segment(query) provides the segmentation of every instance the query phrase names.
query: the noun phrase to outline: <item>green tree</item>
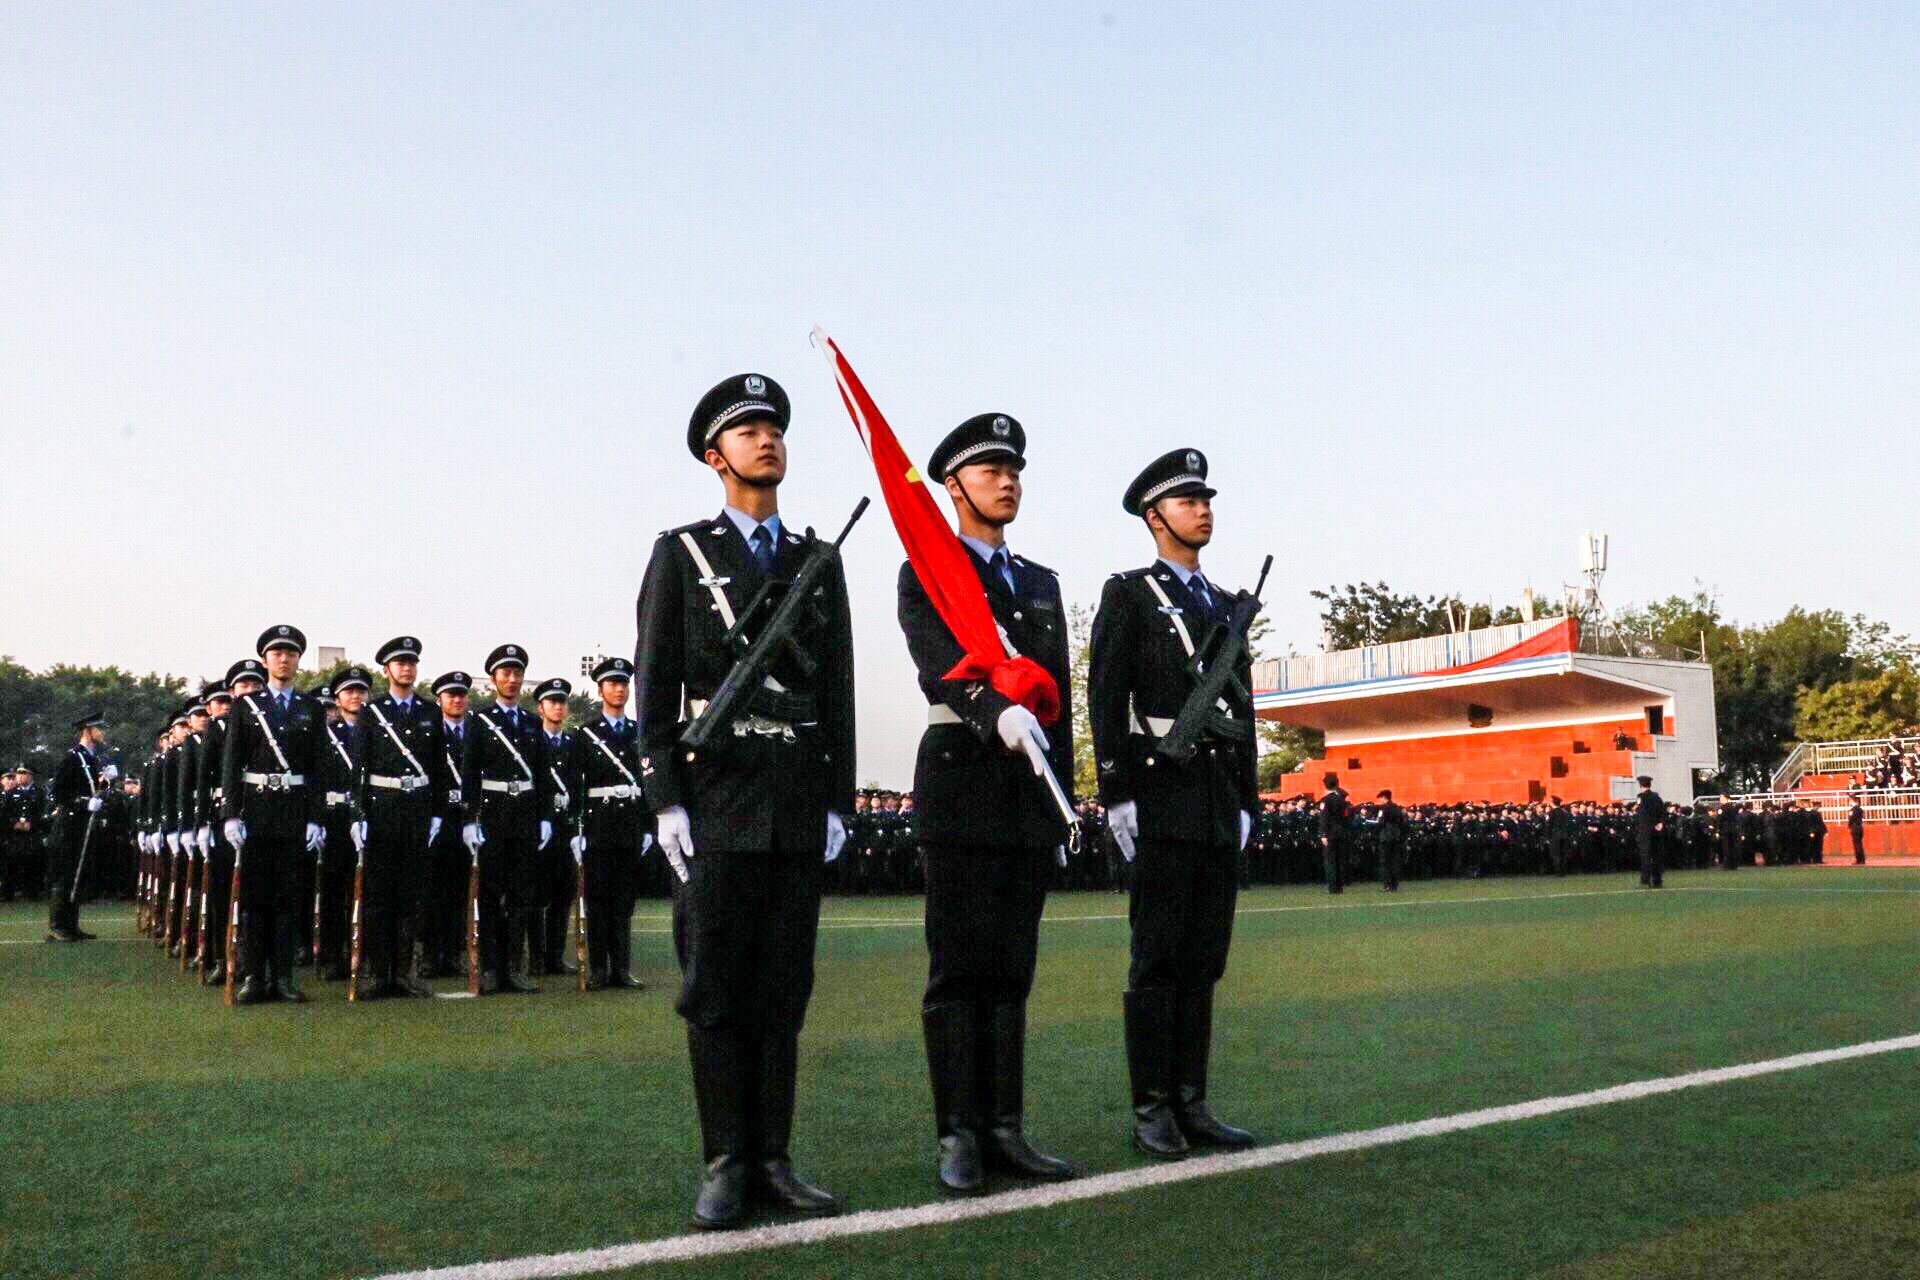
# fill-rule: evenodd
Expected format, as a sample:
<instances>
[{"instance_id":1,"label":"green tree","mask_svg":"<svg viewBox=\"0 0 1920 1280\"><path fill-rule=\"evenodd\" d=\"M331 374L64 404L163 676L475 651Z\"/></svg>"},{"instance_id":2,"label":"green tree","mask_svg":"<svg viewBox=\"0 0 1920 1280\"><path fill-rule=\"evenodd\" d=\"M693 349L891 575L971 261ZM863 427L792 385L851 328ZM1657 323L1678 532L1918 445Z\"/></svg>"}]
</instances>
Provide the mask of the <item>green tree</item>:
<instances>
[{"instance_id":1,"label":"green tree","mask_svg":"<svg viewBox=\"0 0 1920 1280\"><path fill-rule=\"evenodd\" d=\"M0 761L9 766L23 760L33 763L44 781L54 757L74 740L73 722L87 713L98 712L107 720L110 755L133 764L144 759L158 730L170 721L188 696L188 679L172 675L135 676L117 667L80 667L62 664L37 674L8 657L0 657Z\"/></svg>"},{"instance_id":2,"label":"green tree","mask_svg":"<svg viewBox=\"0 0 1920 1280\"><path fill-rule=\"evenodd\" d=\"M1912 664L1901 662L1875 674L1833 683L1823 689L1806 688L1797 693L1794 733L1800 741L1824 741L1880 738L1912 734L1920 724L1920 674Z\"/></svg>"},{"instance_id":3,"label":"green tree","mask_svg":"<svg viewBox=\"0 0 1920 1280\"><path fill-rule=\"evenodd\" d=\"M1323 637L1330 651L1420 638L1446 633L1464 617L1468 629L1521 621L1517 607L1505 606L1495 611L1486 603L1466 604L1458 594L1427 596L1396 592L1383 581L1330 587L1308 593L1322 604ZM1541 605L1539 617L1558 612L1558 606Z\"/></svg>"}]
</instances>

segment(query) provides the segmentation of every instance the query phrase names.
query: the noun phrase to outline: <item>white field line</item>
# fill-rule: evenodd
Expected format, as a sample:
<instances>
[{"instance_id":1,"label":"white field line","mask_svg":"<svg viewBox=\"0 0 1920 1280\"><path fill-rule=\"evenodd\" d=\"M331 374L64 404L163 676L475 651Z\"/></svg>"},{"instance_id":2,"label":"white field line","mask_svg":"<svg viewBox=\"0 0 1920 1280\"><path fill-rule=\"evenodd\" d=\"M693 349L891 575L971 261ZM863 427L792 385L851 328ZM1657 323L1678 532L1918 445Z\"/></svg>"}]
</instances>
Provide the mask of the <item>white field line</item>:
<instances>
[{"instance_id":1,"label":"white field line","mask_svg":"<svg viewBox=\"0 0 1920 1280\"><path fill-rule=\"evenodd\" d=\"M958 1201L944 1201L897 1209L865 1211L838 1218L783 1223L734 1232L681 1235L594 1249L390 1274L377 1280L533 1280L582 1275L665 1262L702 1259L992 1217L1303 1161L1319 1156L1363 1150L1871 1056L1920 1049L1918 1034L1523 1102L1320 1138L1127 1170Z\"/></svg>"}]
</instances>

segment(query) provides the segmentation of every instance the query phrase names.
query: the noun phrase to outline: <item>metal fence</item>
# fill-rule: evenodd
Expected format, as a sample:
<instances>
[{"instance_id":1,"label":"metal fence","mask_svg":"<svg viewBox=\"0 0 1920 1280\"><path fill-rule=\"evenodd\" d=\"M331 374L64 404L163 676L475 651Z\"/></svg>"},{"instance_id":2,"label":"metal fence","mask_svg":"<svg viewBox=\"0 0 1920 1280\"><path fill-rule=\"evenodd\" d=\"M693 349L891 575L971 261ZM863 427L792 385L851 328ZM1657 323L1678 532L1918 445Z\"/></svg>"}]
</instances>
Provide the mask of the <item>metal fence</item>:
<instances>
[{"instance_id":1,"label":"metal fence","mask_svg":"<svg viewBox=\"0 0 1920 1280\"><path fill-rule=\"evenodd\" d=\"M1770 777L1773 792L1791 791L1801 778L1811 774L1863 774L1877 766L1884 751L1896 741L1909 753L1920 749L1920 739L1880 739L1809 743L1799 743Z\"/></svg>"},{"instance_id":2,"label":"metal fence","mask_svg":"<svg viewBox=\"0 0 1920 1280\"><path fill-rule=\"evenodd\" d=\"M1695 801L1696 805L1718 807L1733 805L1758 809L1763 802L1772 804L1816 802L1824 820L1831 825L1844 824L1848 810L1856 797L1860 800L1865 823L1920 823L1920 789L1891 789L1851 792L1834 788L1830 790L1771 791L1719 796L1702 796Z\"/></svg>"},{"instance_id":3,"label":"metal fence","mask_svg":"<svg viewBox=\"0 0 1920 1280\"><path fill-rule=\"evenodd\" d=\"M1555 617L1526 622L1332 652L1268 660L1255 665L1254 687L1262 692L1298 690L1392 678L1442 670L1487 658L1563 621Z\"/></svg>"}]
</instances>

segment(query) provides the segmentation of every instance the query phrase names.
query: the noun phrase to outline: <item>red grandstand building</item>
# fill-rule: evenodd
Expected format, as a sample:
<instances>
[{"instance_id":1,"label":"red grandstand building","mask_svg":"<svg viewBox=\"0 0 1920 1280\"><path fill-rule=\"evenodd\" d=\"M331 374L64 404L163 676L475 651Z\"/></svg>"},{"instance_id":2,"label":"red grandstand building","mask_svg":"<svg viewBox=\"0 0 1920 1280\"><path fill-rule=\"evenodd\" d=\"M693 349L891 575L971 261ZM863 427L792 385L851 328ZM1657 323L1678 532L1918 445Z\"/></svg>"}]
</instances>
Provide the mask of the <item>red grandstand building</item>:
<instances>
[{"instance_id":1,"label":"red grandstand building","mask_svg":"<svg viewBox=\"0 0 1920 1280\"><path fill-rule=\"evenodd\" d=\"M1280 795L1320 794L1322 775L1332 771L1357 800L1388 788L1402 804L1473 802L1526 803L1557 795L1570 802L1631 799L1636 776L1649 775L1669 802L1691 802L1696 772L1718 768L1712 668L1673 651L1616 635L1584 636L1575 617L1549 619L1259 663L1255 669L1255 715L1317 730L1325 734L1325 755L1280 780Z\"/></svg>"}]
</instances>

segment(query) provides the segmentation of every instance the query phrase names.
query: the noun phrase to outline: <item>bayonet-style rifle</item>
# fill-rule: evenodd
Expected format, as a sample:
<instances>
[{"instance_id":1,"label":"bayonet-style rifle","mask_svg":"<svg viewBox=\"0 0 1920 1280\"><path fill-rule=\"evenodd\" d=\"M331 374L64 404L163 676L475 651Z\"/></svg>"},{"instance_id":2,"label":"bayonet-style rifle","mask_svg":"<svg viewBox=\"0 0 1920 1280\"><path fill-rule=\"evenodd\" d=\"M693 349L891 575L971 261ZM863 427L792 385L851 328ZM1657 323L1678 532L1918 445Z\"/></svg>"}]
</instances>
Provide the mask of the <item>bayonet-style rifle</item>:
<instances>
[{"instance_id":1,"label":"bayonet-style rifle","mask_svg":"<svg viewBox=\"0 0 1920 1280\"><path fill-rule=\"evenodd\" d=\"M752 699L766 688L771 666L782 655L810 676L817 664L798 641L796 633L803 618L818 609L817 595L831 566L838 562L838 550L871 502L863 496L838 537L831 543L821 542L810 528L804 536L803 561L790 583L768 578L722 641L735 662L703 711L687 727L680 739L681 746L693 751L703 750L717 733L727 730L747 710Z\"/></svg>"},{"instance_id":2,"label":"bayonet-style rifle","mask_svg":"<svg viewBox=\"0 0 1920 1280\"><path fill-rule=\"evenodd\" d=\"M1182 705L1171 729L1154 746L1159 754L1180 764L1192 759L1204 734L1211 733L1236 741L1251 741L1254 734L1251 691L1239 680L1238 669L1247 652L1249 630L1262 605L1260 597L1274 558L1266 556L1254 591L1239 593L1233 600L1227 620L1215 624L1203 638L1189 664L1196 681Z\"/></svg>"}]
</instances>

